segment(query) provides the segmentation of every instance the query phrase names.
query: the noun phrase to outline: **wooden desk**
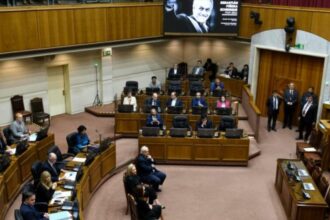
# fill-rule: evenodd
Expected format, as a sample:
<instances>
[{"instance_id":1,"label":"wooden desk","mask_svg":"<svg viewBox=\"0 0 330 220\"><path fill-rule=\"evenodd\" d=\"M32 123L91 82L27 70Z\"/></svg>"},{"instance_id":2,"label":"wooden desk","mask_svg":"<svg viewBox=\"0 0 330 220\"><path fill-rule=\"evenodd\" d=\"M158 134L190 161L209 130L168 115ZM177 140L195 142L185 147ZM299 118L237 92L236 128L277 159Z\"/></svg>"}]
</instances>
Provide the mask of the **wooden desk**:
<instances>
[{"instance_id":1,"label":"wooden desk","mask_svg":"<svg viewBox=\"0 0 330 220\"><path fill-rule=\"evenodd\" d=\"M144 145L148 146L150 153L158 163L173 164L192 164L215 165L237 165L248 166L249 142L249 138L235 139L228 139L224 137L216 138L199 138L194 135L192 137L178 138L167 136L149 137L139 136L139 148Z\"/></svg>"},{"instance_id":2,"label":"wooden desk","mask_svg":"<svg viewBox=\"0 0 330 220\"><path fill-rule=\"evenodd\" d=\"M244 85L246 84L245 81L237 79L228 78L220 76L218 78L224 83L225 87L226 90L233 96L241 98L242 96L242 90Z\"/></svg>"},{"instance_id":3,"label":"wooden desk","mask_svg":"<svg viewBox=\"0 0 330 220\"><path fill-rule=\"evenodd\" d=\"M279 195L283 206L287 215L288 219L295 220L323 220L327 207L328 207L311 176L305 177L301 177L304 183L312 183L316 190L310 191L306 191L311 195L311 199L307 200L302 197L301 184L289 179L286 173L287 165L289 161L294 164L295 164L298 169L304 169L308 172L302 161L297 160L277 159L277 165L275 185L277 191Z\"/></svg>"},{"instance_id":4,"label":"wooden desk","mask_svg":"<svg viewBox=\"0 0 330 220\"><path fill-rule=\"evenodd\" d=\"M139 129L140 129L146 125L146 121L148 114L144 113L120 113L116 112L115 115L115 133L118 134L128 135L133 136L137 136L139 133ZM175 115L176 114L168 114L164 113L166 114L161 114L161 117L165 126L168 129L172 127L172 122ZM186 114L188 116L189 123L193 130L195 130L196 122L200 119L200 115ZM208 115L211 121L212 119L213 125L214 127L219 125L222 116L212 114L214 115ZM238 121L238 117L235 117L237 122Z\"/></svg>"},{"instance_id":5,"label":"wooden desk","mask_svg":"<svg viewBox=\"0 0 330 220\"><path fill-rule=\"evenodd\" d=\"M0 177L0 210L4 210L6 207L6 201L7 203L6 196L5 188L4 184L3 177ZM5 212L1 211L0 214L0 219L4 219L5 215L4 217Z\"/></svg>"}]
</instances>

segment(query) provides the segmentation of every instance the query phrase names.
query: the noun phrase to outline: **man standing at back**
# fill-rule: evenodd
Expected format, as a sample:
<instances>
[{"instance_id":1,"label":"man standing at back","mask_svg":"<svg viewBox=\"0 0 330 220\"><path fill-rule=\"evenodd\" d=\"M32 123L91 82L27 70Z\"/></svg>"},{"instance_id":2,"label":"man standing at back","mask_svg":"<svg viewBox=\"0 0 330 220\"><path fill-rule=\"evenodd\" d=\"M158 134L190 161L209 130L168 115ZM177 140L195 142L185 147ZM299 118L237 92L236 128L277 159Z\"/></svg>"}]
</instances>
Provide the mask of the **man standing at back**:
<instances>
[{"instance_id":1,"label":"man standing at back","mask_svg":"<svg viewBox=\"0 0 330 220\"><path fill-rule=\"evenodd\" d=\"M296 140L303 139L304 137L304 141L307 142L309 136L314 125L315 125L317 112L317 107L313 102L313 96L309 96L307 99L307 101L301 108L299 120L299 137L295 139L298 139ZM305 135L303 138L303 133L305 130Z\"/></svg>"},{"instance_id":2,"label":"man standing at back","mask_svg":"<svg viewBox=\"0 0 330 220\"><path fill-rule=\"evenodd\" d=\"M272 96L269 97L266 104L268 109L268 125L267 127L269 132L272 130L277 131L276 128L276 122L279 111L280 103L281 105L281 100L278 95L276 91L273 91Z\"/></svg>"},{"instance_id":3,"label":"man standing at back","mask_svg":"<svg viewBox=\"0 0 330 220\"><path fill-rule=\"evenodd\" d=\"M298 98L298 93L295 87L294 83L290 82L289 87L285 90L284 95L284 117L283 128L289 127L289 129L292 129L292 120L295 109L297 104Z\"/></svg>"}]
</instances>

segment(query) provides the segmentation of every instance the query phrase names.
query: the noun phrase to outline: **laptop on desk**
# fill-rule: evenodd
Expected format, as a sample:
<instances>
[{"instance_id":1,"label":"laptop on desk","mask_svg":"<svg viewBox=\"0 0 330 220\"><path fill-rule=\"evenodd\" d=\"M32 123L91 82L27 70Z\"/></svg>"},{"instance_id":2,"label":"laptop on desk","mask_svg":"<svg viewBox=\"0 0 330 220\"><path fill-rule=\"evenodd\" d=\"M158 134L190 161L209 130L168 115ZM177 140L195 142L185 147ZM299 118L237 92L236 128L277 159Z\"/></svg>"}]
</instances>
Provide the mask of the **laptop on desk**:
<instances>
[{"instance_id":1,"label":"laptop on desk","mask_svg":"<svg viewBox=\"0 0 330 220\"><path fill-rule=\"evenodd\" d=\"M158 136L159 134L160 128L158 127L142 127L142 135L145 136Z\"/></svg>"},{"instance_id":2,"label":"laptop on desk","mask_svg":"<svg viewBox=\"0 0 330 220\"><path fill-rule=\"evenodd\" d=\"M133 112L133 105L126 105L120 104L122 105L118 105L118 112L123 113L129 113Z\"/></svg>"},{"instance_id":3,"label":"laptop on desk","mask_svg":"<svg viewBox=\"0 0 330 220\"><path fill-rule=\"evenodd\" d=\"M197 131L197 136L200 138L213 138L214 136L214 132L215 132L213 128L199 128Z\"/></svg>"},{"instance_id":4,"label":"laptop on desk","mask_svg":"<svg viewBox=\"0 0 330 220\"><path fill-rule=\"evenodd\" d=\"M234 128L232 129L226 129L225 136L227 138L233 138L238 139L243 137L243 129L240 129Z\"/></svg>"},{"instance_id":5,"label":"laptop on desk","mask_svg":"<svg viewBox=\"0 0 330 220\"><path fill-rule=\"evenodd\" d=\"M187 128L172 128L174 127L170 128L170 136L173 137L185 137L187 134Z\"/></svg>"},{"instance_id":6,"label":"laptop on desk","mask_svg":"<svg viewBox=\"0 0 330 220\"><path fill-rule=\"evenodd\" d=\"M170 114L180 114L182 112L183 108L183 106L169 106L167 109L167 113Z\"/></svg>"},{"instance_id":7,"label":"laptop on desk","mask_svg":"<svg viewBox=\"0 0 330 220\"><path fill-rule=\"evenodd\" d=\"M232 108L216 108L216 114L219 115L231 115L232 113Z\"/></svg>"}]
</instances>

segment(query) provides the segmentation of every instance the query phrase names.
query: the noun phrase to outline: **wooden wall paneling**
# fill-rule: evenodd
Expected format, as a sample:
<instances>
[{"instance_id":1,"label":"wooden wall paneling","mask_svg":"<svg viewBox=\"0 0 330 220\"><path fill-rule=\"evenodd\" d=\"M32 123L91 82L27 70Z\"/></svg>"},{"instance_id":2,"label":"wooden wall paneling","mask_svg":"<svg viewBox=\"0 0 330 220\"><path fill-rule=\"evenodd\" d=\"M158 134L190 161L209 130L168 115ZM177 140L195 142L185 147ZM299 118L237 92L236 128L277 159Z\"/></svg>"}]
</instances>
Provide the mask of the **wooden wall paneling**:
<instances>
[{"instance_id":1,"label":"wooden wall paneling","mask_svg":"<svg viewBox=\"0 0 330 220\"><path fill-rule=\"evenodd\" d=\"M89 167L89 172L90 178L89 176L90 184L90 192L93 192L98 184L102 178L101 168L101 160L100 156L99 156L95 158L93 162Z\"/></svg>"},{"instance_id":2,"label":"wooden wall paneling","mask_svg":"<svg viewBox=\"0 0 330 220\"><path fill-rule=\"evenodd\" d=\"M39 39L37 15L36 11L16 11L14 12L0 12L0 36L1 41L0 46L0 52L7 52L25 50L40 48L40 44Z\"/></svg>"},{"instance_id":3,"label":"wooden wall paneling","mask_svg":"<svg viewBox=\"0 0 330 220\"><path fill-rule=\"evenodd\" d=\"M107 41L108 37L107 38L109 29L107 27L107 17L106 12L107 12L106 8L90 8L86 9L78 9L74 10L74 28L76 36L76 44L104 42Z\"/></svg>"},{"instance_id":4,"label":"wooden wall paneling","mask_svg":"<svg viewBox=\"0 0 330 220\"><path fill-rule=\"evenodd\" d=\"M136 9L136 18L134 22L135 24L136 29L135 30L134 37L138 38L140 37L144 37L148 36L148 30L152 29L152 24L151 11L149 10L153 10L149 7L141 7ZM149 25L146 25L145 21L149 21L146 23Z\"/></svg>"},{"instance_id":5,"label":"wooden wall paneling","mask_svg":"<svg viewBox=\"0 0 330 220\"><path fill-rule=\"evenodd\" d=\"M108 8L107 11L108 26L110 27L109 31L109 35L108 39L111 40L121 40L128 39L134 31L134 26L132 23L133 19L135 19L134 16L135 15L134 10L129 7L117 7L113 8Z\"/></svg>"},{"instance_id":6,"label":"wooden wall paneling","mask_svg":"<svg viewBox=\"0 0 330 220\"><path fill-rule=\"evenodd\" d=\"M21 181L24 182L30 177L31 177L31 169L32 165L37 159L37 157L35 145L33 146L29 146L29 147L23 154L19 156L18 160L19 168L20 166Z\"/></svg>"},{"instance_id":7,"label":"wooden wall paneling","mask_svg":"<svg viewBox=\"0 0 330 220\"><path fill-rule=\"evenodd\" d=\"M304 30L305 31L310 32L311 30L312 19L310 18L313 16L313 12L309 11L305 11L289 10L290 9L286 10L276 9L274 15L274 22L273 29L278 28L284 28L286 25L286 21L288 17L294 17L295 19L295 25L296 29Z\"/></svg>"},{"instance_id":8,"label":"wooden wall paneling","mask_svg":"<svg viewBox=\"0 0 330 220\"><path fill-rule=\"evenodd\" d=\"M3 181L4 181L2 177L0 177L0 219L4 219L6 212L6 204L7 200L6 198L5 187L3 183Z\"/></svg>"},{"instance_id":9,"label":"wooden wall paneling","mask_svg":"<svg viewBox=\"0 0 330 220\"><path fill-rule=\"evenodd\" d=\"M268 8L255 7L247 6L242 6L241 9L240 15L239 32L239 36L243 38L249 38L254 34L263 31L267 30L272 29L272 28L274 24L274 9ZM260 13L260 19L263 23L260 25L254 24L254 20L250 18L250 12L253 11Z\"/></svg>"},{"instance_id":10,"label":"wooden wall paneling","mask_svg":"<svg viewBox=\"0 0 330 220\"><path fill-rule=\"evenodd\" d=\"M48 48L52 47L72 45L76 44L74 27L73 10L65 9L67 10L63 10L57 9L59 10L46 10L38 11L37 13L39 25L38 25L40 37L40 44L42 48Z\"/></svg>"},{"instance_id":11,"label":"wooden wall paneling","mask_svg":"<svg viewBox=\"0 0 330 220\"><path fill-rule=\"evenodd\" d=\"M330 13L328 12L313 12L313 15L311 19L312 20L311 27L311 32L324 38L330 40L330 28L324 28L329 26L330 17Z\"/></svg>"},{"instance_id":12,"label":"wooden wall paneling","mask_svg":"<svg viewBox=\"0 0 330 220\"><path fill-rule=\"evenodd\" d=\"M101 154L102 166L102 178L109 173L114 169L116 168L116 146L114 145L115 146L110 146L110 148L106 150L106 151Z\"/></svg>"}]
</instances>

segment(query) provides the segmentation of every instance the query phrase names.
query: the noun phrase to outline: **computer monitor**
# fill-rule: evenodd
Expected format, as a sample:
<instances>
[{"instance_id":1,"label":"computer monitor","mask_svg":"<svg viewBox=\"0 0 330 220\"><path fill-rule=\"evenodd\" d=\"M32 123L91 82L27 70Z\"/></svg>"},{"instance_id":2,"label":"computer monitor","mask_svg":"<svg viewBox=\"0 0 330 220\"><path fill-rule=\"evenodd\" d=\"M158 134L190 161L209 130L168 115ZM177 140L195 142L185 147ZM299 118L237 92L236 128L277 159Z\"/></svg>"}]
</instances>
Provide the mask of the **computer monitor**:
<instances>
[{"instance_id":1,"label":"computer monitor","mask_svg":"<svg viewBox=\"0 0 330 220\"><path fill-rule=\"evenodd\" d=\"M37 136L36 141L39 141L47 137L48 135L49 126L46 126L48 127L42 128L37 132Z\"/></svg>"},{"instance_id":2,"label":"computer monitor","mask_svg":"<svg viewBox=\"0 0 330 220\"><path fill-rule=\"evenodd\" d=\"M126 105L120 104L122 105L118 105L118 112L123 113L129 113L133 112L134 107L132 106L134 105Z\"/></svg>"},{"instance_id":3,"label":"computer monitor","mask_svg":"<svg viewBox=\"0 0 330 220\"><path fill-rule=\"evenodd\" d=\"M219 115L231 115L232 113L232 108L216 108L216 114Z\"/></svg>"},{"instance_id":4,"label":"computer monitor","mask_svg":"<svg viewBox=\"0 0 330 220\"><path fill-rule=\"evenodd\" d=\"M187 134L187 128L172 128L174 127L170 128L170 136L173 137L185 137Z\"/></svg>"},{"instance_id":5,"label":"computer monitor","mask_svg":"<svg viewBox=\"0 0 330 220\"><path fill-rule=\"evenodd\" d=\"M147 87L146 90L146 94L150 96L154 93L158 93L159 95L160 91L160 88L153 88Z\"/></svg>"},{"instance_id":6,"label":"computer monitor","mask_svg":"<svg viewBox=\"0 0 330 220\"><path fill-rule=\"evenodd\" d=\"M158 127L142 127L142 135L145 136L158 136L159 134L159 132L160 128Z\"/></svg>"},{"instance_id":7,"label":"computer monitor","mask_svg":"<svg viewBox=\"0 0 330 220\"><path fill-rule=\"evenodd\" d=\"M87 154L86 159L86 160L84 164L86 166L90 165L94 160L97 154L94 152L91 151Z\"/></svg>"},{"instance_id":8,"label":"computer monitor","mask_svg":"<svg viewBox=\"0 0 330 220\"><path fill-rule=\"evenodd\" d=\"M232 129L226 129L225 136L227 138L241 138L243 135L243 129L239 129L236 128Z\"/></svg>"},{"instance_id":9,"label":"computer monitor","mask_svg":"<svg viewBox=\"0 0 330 220\"><path fill-rule=\"evenodd\" d=\"M183 108L183 106L168 106L167 111L168 114L180 114L182 112Z\"/></svg>"},{"instance_id":10,"label":"computer monitor","mask_svg":"<svg viewBox=\"0 0 330 220\"><path fill-rule=\"evenodd\" d=\"M25 139L23 140L22 140L18 142L17 142L16 146L16 150L15 155L18 156L25 152L27 150L28 146L28 141L29 140Z\"/></svg>"},{"instance_id":11,"label":"computer monitor","mask_svg":"<svg viewBox=\"0 0 330 220\"><path fill-rule=\"evenodd\" d=\"M192 108L192 114L205 115L207 114L208 107L203 107L195 106L193 107Z\"/></svg>"},{"instance_id":12,"label":"computer monitor","mask_svg":"<svg viewBox=\"0 0 330 220\"><path fill-rule=\"evenodd\" d=\"M99 151L97 152L101 153L105 151L107 149L108 149L111 144L111 142L112 142L110 137L109 137L107 138L106 138L100 142Z\"/></svg>"},{"instance_id":13,"label":"computer monitor","mask_svg":"<svg viewBox=\"0 0 330 220\"><path fill-rule=\"evenodd\" d=\"M215 97L217 97L226 96L227 92L226 90L214 90L212 95Z\"/></svg>"},{"instance_id":14,"label":"computer monitor","mask_svg":"<svg viewBox=\"0 0 330 220\"><path fill-rule=\"evenodd\" d=\"M198 128L197 132L197 136L201 138L212 138L214 136L214 132L215 132L213 128Z\"/></svg>"}]
</instances>

